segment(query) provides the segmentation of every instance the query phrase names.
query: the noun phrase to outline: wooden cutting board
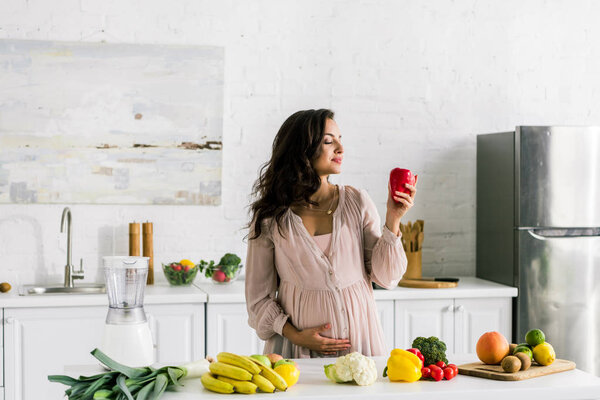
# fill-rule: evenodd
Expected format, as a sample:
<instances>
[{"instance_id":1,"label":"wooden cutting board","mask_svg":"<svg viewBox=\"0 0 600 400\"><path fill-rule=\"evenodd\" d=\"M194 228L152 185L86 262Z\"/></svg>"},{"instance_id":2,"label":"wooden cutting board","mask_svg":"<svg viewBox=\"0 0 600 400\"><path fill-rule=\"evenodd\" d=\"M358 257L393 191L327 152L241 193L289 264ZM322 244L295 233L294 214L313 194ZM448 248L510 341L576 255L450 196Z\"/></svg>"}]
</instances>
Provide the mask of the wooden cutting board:
<instances>
[{"instance_id":1,"label":"wooden cutting board","mask_svg":"<svg viewBox=\"0 0 600 400\"><path fill-rule=\"evenodd\" d=\"M511 373L504 372L500 365L487 365L479 362L461 365L458 366L459 374L496 380L507 381L515 381L528 379L551 374L575 369L576 365L574 362L560 359L556 359L551 365L543 366L534 363L528 370Z\"/></svg>"},{"instance_id":2,"label":"wooden cutting board","mask_svg":"<svg viewBox=\"0 0 600 400\"><path fill-rule=\"evenodd\" d=\"M403 287L418 288L452 288L457 286L458 282L429 281L425 280L402 279L399 283L399 286Z\"/></svg>"}]
</instances>

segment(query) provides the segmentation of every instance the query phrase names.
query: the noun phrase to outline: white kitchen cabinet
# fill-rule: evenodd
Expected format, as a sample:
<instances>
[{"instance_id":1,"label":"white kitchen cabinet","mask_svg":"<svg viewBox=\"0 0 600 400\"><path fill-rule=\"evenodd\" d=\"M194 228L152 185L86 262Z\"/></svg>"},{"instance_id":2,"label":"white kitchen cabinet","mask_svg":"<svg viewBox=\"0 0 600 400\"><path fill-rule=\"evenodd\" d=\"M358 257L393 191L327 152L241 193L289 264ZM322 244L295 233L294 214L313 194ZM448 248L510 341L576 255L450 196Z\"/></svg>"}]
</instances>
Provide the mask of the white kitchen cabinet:
<instances>
[{"instance_id":1,"label":"white kitchen cabinet","mask_svg":"<svg viewBox=\"0 0 600 400\"><path fill-rule=\"evenodd\" d=\"M475 299L463 298L465 299L455 299L454 305L455 325L455 353L459 354L472 353L476 353L476 344L479 338L483 333L491 331L497 331L506 337L509 342L511 342L512 330L512 298L489 298L483 299L479 298Z\"/></svg>"},{"instance_id":2,"label":"white kitchen cabinet","mask_svg":"<svg viewBox=\"0 0 600 400\"><path fill-rule=\"evenodd\" d=\"M204 358L205 352L204 304L181 304L161 305L153 304L144 306L155 345L155 362L181 363L190 362Z\"/></svg>"},{"instance_id":3,"label":"white kitchen cabinet","mask_svg":"<svg viewBox=\"0 0 600 400\"><path fill-rule=\"evenodd\" d=\"M0 308L0 356L2 357L0 360L0 399L4 399L3 393L4 381L4 373L3 369L4 365L4 347L3 349L4 341L3 335L4 329L4 310Z\"/></svg>"},{"instance_id":4,"label":"white kitchen cabinet","mask_svg":"<svg viewBox=\"0 0 600 400\"><path fill-rule=\"evenodd\" d=\"M394 300L378 300L376 302L378 313L379 318L382 326L385 342L386 348L389 353L394 347L395 334L394 330L395 328L394 319L395 318L394 311Z\"/></svg>"},{"instance_id":5,"label":"white kitchen cabinet","mask_svg":"<svg viewBox=\"0 0 600 400\"><path fill-rule=\"evenodd\" d=\"M107 310L105 306L77 307L23 308L4 309L5 335L5 400L17 400L61 398L67 386L47 381L47 375L64 374L64 367L68 365L87 365L97 363L89 351L100 346ZM145 305L146 310L155 345L157 361L184 362L196 360L204 357L204 304Z\"/></svg>"},{"instance_id":6,"label":"white kitchen cabinet","mask_svg":"<svg viewBox=\"0 0 600 400\"><path fill-rule=\"evenodd\" d=\"M452 348L454 340L454 326L453 299L442 299L420 300L395 300L395 347L405 349L412 347L412 342L416 337L421 336L427 337L431 336L435 336L446 343L448 347L448 352L452 353Z\"/></svg>"},{"instance_id":7,"label":"white kitchen cabinet","mask_svg":"<svg viewBox=\"0 0 600 400\"><path fill-rule=\"evenodd\" d=\"M396 320L396 337L395 346L401 348L410 348L415 337L422 336L436 336L446 343L448 354L462 354L475 353L475 348L478 338L484 333L490 331L497 331L501 333L510 341L512 328L511 321L511 297L504 298L472 298L450 299L420 300L396 300L395 306Z\"/></svg>"},{"instance_id":8,"label":"white kitchen cabinet","mask_svg":"<svg viewBox=\"0 0 600 400\"><path fill-rule=\"evenodd\" d=\"M257 335L255 331L248 324L248 317L245 303L212 303L208 302L206 311L207 315L206 322L206 355L214 357L220 352L225 351L240 354L248 355L255 354L262 354L264 343Z\"/></svg>"},{"instance_id":9,"label":"white kitchen cabinet","mask_svg":"<svg viewBox=\"0 0 600 400\"><path fill-rule=\"evenodd\" d=\"M57 383L52 383L47 380L48 375L63 374L65 365L93 364L95 360L89 353L101 343L106 307L63 307L61 308L31 308L5 309L5 400L61 399L67 386Z\"/></svg>"}]
</instances>

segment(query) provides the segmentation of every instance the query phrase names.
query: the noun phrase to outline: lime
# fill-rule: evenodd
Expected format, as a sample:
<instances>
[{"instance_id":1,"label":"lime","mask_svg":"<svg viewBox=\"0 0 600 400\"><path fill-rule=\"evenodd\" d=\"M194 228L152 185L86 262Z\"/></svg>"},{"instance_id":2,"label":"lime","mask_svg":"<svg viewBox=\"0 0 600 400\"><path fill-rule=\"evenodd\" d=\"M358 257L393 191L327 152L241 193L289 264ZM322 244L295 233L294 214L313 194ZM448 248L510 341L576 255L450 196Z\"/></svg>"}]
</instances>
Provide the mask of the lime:
<instances>
[{"instance_id":1,"label":"lime","mask_svg":"<svg viewBox=\"0 0 600 400\"><path fill-rule=\"evenodd\" d=\"M555 352L553 348L550 343L544 342L534 347L533 352L533 357L536 362L541 365L547 366L553 363L556 357Z\"/></svg>"},{"instance_id":2,"label":"lime","mask_svg":"<svg viewBox=\"0 0 600 400\"><path fill-rule=\"evenodd\" d=\"M513 355L516 355L518 353L523 353L528 355L530 359L533 359L533 353L530 347L528 346L522 346L520 345L516 347L513 352Z\"/></svg>"},{"instance_id":3,"label":"lime","mask_svg":"<svg viewBox=\"0 0 600 400\"><path fill-rule=\"evenodd\" d=\"M534 347L545 342L545 336L543 332L541 330L537 329L533 329L529 331L528 331L525 337L526 342L531 346Z\"/></svg>"}]
</instances>

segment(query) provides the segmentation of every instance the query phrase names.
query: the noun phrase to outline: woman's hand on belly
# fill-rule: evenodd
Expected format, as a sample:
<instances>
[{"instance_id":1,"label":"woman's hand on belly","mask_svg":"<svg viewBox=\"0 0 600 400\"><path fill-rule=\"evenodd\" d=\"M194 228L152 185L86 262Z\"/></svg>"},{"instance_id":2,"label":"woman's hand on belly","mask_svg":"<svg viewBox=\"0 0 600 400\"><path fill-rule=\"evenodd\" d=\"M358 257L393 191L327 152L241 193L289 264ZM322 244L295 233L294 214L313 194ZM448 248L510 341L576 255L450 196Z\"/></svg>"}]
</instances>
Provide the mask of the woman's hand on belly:
<instances>
[{"instance_id":1,"label":"woman's hand on belly","mask_svg":"<svg viewBox=\"0 0 600 400\"><path fill-rule=\"evenodd\" d=\"M302 330L297 330L291 323L287 322L285 323L282 334L291 341L295 345L307 348L314 351L319 352L325 355L335 355L336 352L346 350L351 347L349 339L334 339L323 336L319 334L325 331L331 329L331 324L327 324Z\"/></svg>"}]
</instances>

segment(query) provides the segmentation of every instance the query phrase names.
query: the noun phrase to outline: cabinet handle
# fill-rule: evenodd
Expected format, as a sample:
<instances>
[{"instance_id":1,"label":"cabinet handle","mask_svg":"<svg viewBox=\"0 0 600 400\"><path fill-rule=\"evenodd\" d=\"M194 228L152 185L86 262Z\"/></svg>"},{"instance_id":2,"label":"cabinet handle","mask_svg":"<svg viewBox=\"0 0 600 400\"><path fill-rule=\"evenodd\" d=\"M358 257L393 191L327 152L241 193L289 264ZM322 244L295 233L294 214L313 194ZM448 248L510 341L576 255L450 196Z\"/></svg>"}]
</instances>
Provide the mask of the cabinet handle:
<instances>
[{"instance_id":1,"label":"cabinet handle","mask_svg":"<svg viewBox=\"0 0 600 400\"><path fill-rule=\"evenodd\" d=\"M463 305L459 305L456 310L460 312L463 312L464 311L464 307Z\"/></svg>"},{"instance_id":2,"label":"cabinet handle","mask_svg":"<svg viewBox=\"0 0 600 400\"><path fill-rule=\"evenodd\" d=\"M8 324L13 324L14 322L14 318L12 317L8 317L5 319L5 323Z\"/></svg>"},{"instance_id":3,"label":"cabinet handle","mask_svg":"<svg viewBox=\"0 0 600 400\"><path fill-rule=\"evenodd\" d=\"M446 309L446 311L451 312L455 311L454 310L454 305L449 305Z\"/></svg>"}]
</instances>

